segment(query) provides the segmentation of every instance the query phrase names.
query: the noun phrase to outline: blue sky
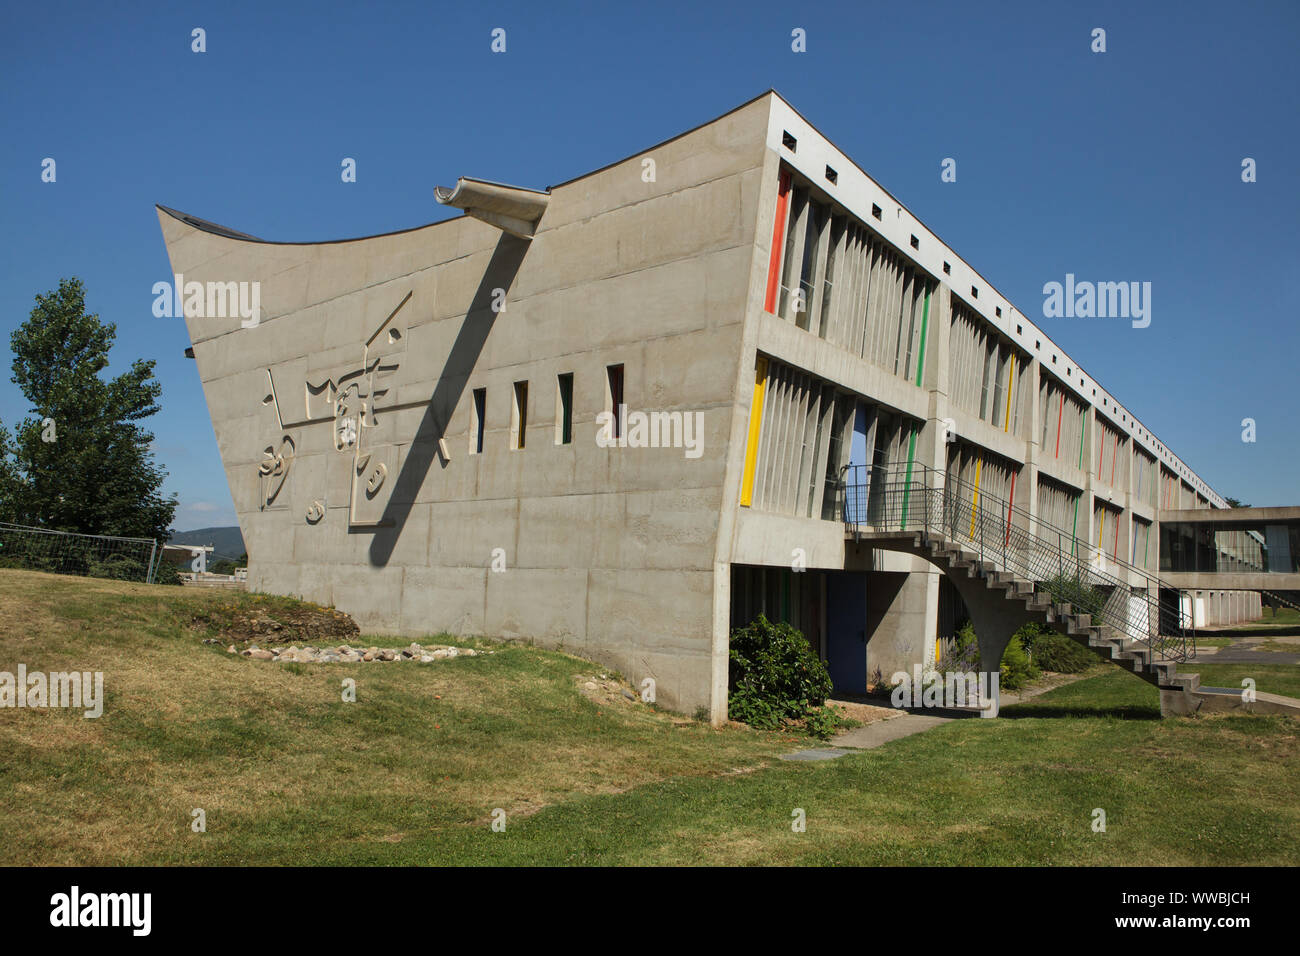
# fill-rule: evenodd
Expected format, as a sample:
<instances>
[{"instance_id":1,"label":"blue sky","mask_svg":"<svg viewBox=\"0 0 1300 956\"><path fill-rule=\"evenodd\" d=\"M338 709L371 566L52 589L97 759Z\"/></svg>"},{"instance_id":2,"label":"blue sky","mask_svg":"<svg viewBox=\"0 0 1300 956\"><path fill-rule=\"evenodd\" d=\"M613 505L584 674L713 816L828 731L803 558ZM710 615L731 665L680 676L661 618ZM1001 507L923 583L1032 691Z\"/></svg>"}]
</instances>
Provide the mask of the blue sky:
<instances>
[{"instance_id":1,"label":"blue sky","mask_svg":"<svg viewBox=\"0 0 1300 956\"><path fill-rule=\"evenodd\" d=\"M774 88L1011 299L1219 491L1257 504L1300 504L1295 280L1300 253L1297 108L1300 5L1293 2L804 4L587 4L263 3L8 4L0 17L0 329L6 337L30 312L34 296L71 274L87 282L90 309L118 325L113 372L140 356L156 360L164 410L153 421L158 454L181 501L177 528L236 522L182 320L153 318L151 286L171 276L154 209L157 202L272 240L324 240L397 230L447 217L431 191L463 174L542 188L627 156ZM1081 279L1152 282L1152 324L1144 330L1115 319L1042 319L1043 284L1069 272ZM28 411L8 376L6 353L0 419L10 425ZM357 159L358 182L340 183L341 158ZM944 157L957 159L957 183L939 181ZM1094 27L1107 30L1107 53L1089 51ZM1242 158L1257 160L1258 182L1241 182ZM207 53L191 53L192 28L206 29ZM506 29L506 54L488 49L494 27ZM57 161L57 183L40 182L44 157ZM808 52L791 52L790 33L806 29ZM1257 421L1257 443L1240 441L1245 417Z\"/></svg>"}]
</instances>

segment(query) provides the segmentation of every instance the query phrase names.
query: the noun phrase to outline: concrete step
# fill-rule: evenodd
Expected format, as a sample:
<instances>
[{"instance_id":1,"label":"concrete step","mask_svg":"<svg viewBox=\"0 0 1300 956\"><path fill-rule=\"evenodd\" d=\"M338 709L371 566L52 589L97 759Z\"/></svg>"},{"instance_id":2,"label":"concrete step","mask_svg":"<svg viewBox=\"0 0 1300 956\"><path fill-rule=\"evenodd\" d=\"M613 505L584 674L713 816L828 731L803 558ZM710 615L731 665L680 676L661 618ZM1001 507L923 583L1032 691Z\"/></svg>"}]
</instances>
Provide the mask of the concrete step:
<instances>
[{"instance_id":1,"label":"concrete step","mask_svg":"<svg viewBox=\"0 0 1300 956\"><path fill-rule=\"evenodd\" d=\"M1225 688L1200 686L1193 690L1161 688L1161 703L1162 715L1187 715L1201 713L1225 713L1240 712L1258 714L1276 714L1300 717L1300 699L1256 691L1253 700L1244 700L1242 688Z\"/></svg>"}]
</instances>

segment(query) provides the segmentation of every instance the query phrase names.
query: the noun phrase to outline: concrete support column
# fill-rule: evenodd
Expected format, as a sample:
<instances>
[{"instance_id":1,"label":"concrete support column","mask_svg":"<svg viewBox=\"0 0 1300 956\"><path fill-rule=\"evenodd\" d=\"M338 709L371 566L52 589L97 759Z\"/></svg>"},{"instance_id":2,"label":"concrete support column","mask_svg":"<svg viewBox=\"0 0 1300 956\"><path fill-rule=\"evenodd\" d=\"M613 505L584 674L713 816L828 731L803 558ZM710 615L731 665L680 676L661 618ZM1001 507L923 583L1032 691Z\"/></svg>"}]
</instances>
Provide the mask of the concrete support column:
<instances>
[{"instance_id":1,"label":"concrete support column","mask_svg":"<svg viewBox=\"0 0 1300 956\"><path fill-rule=\"evenodd\" d=\"M914 566L911 572L868 572L865 632L868 636L867 653L867 672L870 679L878 670L886 679L898 671L911 672L914 665L919 664L926 670L934 664L934 645L937 634L938 610L939 569L919 558L913 558Z\"/></svg>"},{"instance_id":2,"label":"concrete support column","mask_svg":"<svg viewBox=\"0 0 1300 956\"><path fill-rule=\"evenodd\" d=\"M980 652L980 670L992 674L999 673L1001 657L1015 632L1034 618L1019 602L1007 601L1004 590L990 590L983 580L959 574L949 578L961 595L970 613ZM1000 689L993 692L993 700L985 702L984 717L998 717L1000 702Z\"/></svg>"}]
</instances>

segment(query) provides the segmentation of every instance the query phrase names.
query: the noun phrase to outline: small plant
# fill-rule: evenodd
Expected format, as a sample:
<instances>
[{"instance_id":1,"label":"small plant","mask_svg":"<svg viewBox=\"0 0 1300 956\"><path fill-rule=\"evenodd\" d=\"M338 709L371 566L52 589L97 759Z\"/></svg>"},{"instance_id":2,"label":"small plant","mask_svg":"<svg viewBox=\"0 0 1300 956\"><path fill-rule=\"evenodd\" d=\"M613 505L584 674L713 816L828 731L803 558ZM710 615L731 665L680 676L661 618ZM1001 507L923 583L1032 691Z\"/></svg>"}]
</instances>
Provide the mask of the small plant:
<instances>
[{"instance_id":1,"label":"small plant","mask_svg":"<svg viewBox=\"0 0 1300 956\"><path fill-rule=\"evenodd\" d=\"M861 725L861 722L848 717L846 712L841 708L831 705L825 705L819 708L812 708L805 719L805 727L810 736L825 740L830 738L840 731Z\"/></svg>"},{"instance_id":2,"label":"small plant","mask_svg":"<svg viewBox=\"0 0 1300 956\"><path fill-rule=\"evenodd\" d=\"M876 696L890 696L897 685L886 680L881 669L878 666L872 673L868 689L869 694Z\"/></svg>"}]
</instances>

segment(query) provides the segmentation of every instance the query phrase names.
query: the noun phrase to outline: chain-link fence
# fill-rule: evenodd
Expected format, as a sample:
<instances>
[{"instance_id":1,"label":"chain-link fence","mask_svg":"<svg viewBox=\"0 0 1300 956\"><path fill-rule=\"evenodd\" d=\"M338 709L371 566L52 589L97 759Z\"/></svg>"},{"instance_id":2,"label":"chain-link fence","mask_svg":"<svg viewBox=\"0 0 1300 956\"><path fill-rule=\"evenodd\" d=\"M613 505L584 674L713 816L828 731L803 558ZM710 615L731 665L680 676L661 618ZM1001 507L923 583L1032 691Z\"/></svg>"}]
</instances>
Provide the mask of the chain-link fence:
<instances>
[{"instance_id":1,"label":"chain-link fence","mask_svg":"<svg viewBox=\"0 0 1300 956\"><path fill-rule=\"evenodd\" d=\"M17 568L152 583L161 559L161 549L154 539L78 534L0 522L0 568Z\"/></svg>"}]
</instances>

